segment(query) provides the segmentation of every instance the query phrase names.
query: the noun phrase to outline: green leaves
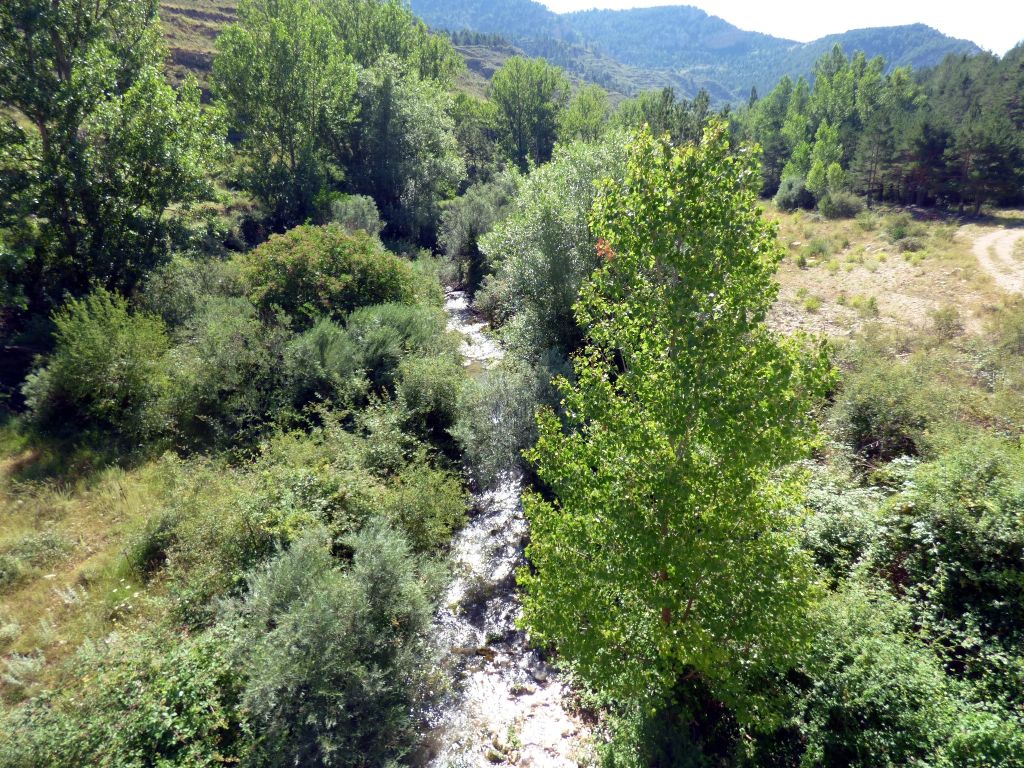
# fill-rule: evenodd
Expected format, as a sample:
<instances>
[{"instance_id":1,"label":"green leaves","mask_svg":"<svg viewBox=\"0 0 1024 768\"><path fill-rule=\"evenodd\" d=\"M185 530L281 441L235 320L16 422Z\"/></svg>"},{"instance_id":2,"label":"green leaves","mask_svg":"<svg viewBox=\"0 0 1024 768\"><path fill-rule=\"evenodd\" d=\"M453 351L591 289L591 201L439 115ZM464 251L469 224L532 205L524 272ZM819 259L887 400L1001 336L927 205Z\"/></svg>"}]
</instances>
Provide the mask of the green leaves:
<instances>
[{"instance_id":1,"label":"green leaves","mask_svg":"<svg viewBox=\"0 0 1024 768\"><path fill-rule=\"evenodd\" d=\"M760 182L756 157L748 150L730 148L723 125L715 123L700 144L677 147L643 133L631 145L625 179L604 184L591 218L605 262L584 288L575 312L590 341L574 360L576 382L561 381L565 424L551 413L540 417L540 440L529 456L555 500L530 496L525 503L533 528L528 554L536 570L521 577L526 587L525 622L540 640L555 642L587 682L628 699L658 698L682 674L702 675L727 700L743 671L792 660L803 645L803 613L811 594L810 567L794 542L788 512L802 489L801 475L785 468L815 444L813 407L832 377L823 349L803 339L780 339L763 325L777 288L771 277L780 256L772 228L761 218L755 202Z\"/></svg>"},{"instance_id":2,"label":"green leaves","mask_svg":"<svg viewBox=\"0 0 1024 768\"><path fill-rule=\"evenodd\" d=\"M529 163L540 164L550 159L556 136L556 120L569 99L569 83L563 71L542 59L529 59L517 56L508 59L492 78L488 94L501 113L502 140L510 157L525 171Z\"/></svg>"}]
</instances>

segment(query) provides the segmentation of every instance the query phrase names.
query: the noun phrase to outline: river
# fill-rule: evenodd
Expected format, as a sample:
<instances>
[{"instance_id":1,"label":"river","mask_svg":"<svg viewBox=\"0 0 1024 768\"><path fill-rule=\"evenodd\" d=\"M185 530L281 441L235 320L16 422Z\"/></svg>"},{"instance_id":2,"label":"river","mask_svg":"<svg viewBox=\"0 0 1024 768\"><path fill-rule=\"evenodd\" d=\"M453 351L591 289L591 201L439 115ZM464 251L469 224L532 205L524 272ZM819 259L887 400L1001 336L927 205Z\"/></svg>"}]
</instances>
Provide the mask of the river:
<instances>
[{"instance_id":1,"label":"river","mask_svg":"<svg viewBox=\"0 0 1024 768\"><path fill-rule=\"evenodd\" d=\"M543 661L515 624L521 612L515 581L516 570L525 565L523 549L529 532L521 501L522 478L509 473L495 490L474 494L472 518L453 541L454 575L434 624L432 635L444 675L452 680L451 689L430 716L430 730L420 763L431 768L473 768L503 764L551 768L571 768L588 762L583 745L587 744L586 728L565 707L565 688L556 671ZM462 292L450 292L446 302L450 329L462 336L465 363L476 375L499 364L504 354Z\"/></svg>"}]
</instances>

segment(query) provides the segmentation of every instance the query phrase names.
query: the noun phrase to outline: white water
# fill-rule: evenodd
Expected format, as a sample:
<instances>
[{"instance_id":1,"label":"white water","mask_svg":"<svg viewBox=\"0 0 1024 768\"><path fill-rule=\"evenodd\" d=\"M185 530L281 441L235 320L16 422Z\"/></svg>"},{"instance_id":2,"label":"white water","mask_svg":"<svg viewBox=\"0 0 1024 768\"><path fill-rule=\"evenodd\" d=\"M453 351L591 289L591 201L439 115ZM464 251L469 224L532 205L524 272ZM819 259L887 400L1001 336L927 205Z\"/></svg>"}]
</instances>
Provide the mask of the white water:
<instances>
[{"instance_id":1,"label":"white water","mask_svg":"<svg viewBox=\"0 0 1024 768\"><path fill-rule=\"evenodd\" d=\"M474 495L474 515L453 543L454 576L432 630L445 676L453 680L452 691L432 714L422 762L432 768L473 768L505 764L551 768L568 768L581 764L585 759L581 751L587 733L577 720L566 711L563 686L554 670L529 648L526 636L514 626L522 610L516 593L515 572L525 564L523 549L528 530L521 503L521 477L511 474L493 491ZM446 301L450 329L464 336L463 353L467 366L493 367L502 359L503 351L485 332L486 324L480 321L461 292L452 292Z\"/></svg>"}]
</instances>

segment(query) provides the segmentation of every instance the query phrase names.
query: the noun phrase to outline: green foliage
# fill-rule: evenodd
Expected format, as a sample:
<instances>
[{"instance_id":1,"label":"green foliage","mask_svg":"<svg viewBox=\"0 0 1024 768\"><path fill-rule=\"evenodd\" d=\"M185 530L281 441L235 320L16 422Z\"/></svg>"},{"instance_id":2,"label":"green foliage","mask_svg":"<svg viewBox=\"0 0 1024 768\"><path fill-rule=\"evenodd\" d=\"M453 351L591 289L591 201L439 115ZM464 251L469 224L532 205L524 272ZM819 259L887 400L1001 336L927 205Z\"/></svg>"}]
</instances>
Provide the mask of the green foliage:
<instances>
[{"instance_id":1,"label":"green foliage","mask_svg":"<svg viewBox=\"0 0 1024 768\"><path fill-rule=\"evenodd\" d=\"M422 574L401 535L375 523L350 541L355 553L350 569L340 571L333 567L325 539L309 536L299 540L292 549L250 580L248 592L257 599L240 607L249 639L242 645L248 680L242 701L252 720L252 732L258 746L255 765L323 765L356 766L393 764L409 750L417 737L412 714L421 695L425 695L426 650L422 639L432 617L432 605L422 580Z\"/></svg>"},{"instance_id":2,"label":"green foliage","mask_svg":"<svg viewBox=\"0 0 1024 768\"><path fill-rule=\"evenodd\" d=\"M541 59L530 59L516 56L507 60L491 79L488 96L497 105L500 115L499 122L501 140L510 156L524 172L531 162L538 165L550 159L557 133L558 114L565 108L569 98L569 83L562 70Z\"/></svg>"},{"instance_id":3,"label":"green foliage","mask_svg":"<svg viewBox=\"0 0 1024 768\"><path fill-rule=\"evenodd\" d=\"M376 237L363 231L349 231L338 225L318 227L308 225L295 228L284 234L273 236L269 241L238 259L242 279L253 302L267 315L279 309L306 326L320 317L339 318L359 307L390 302L411 302L413 298L413 273L409 264L385 249Z\"/></svg>"},{"instance_id":4,"label":"green foliage","mask_svg":"<svg viewBox=\"0 0 1024 768\"><path fill-rule=\"evenodd\" d=\"M847 467L839 466L813 467L806 498L808 513L802 521L801 530L804 545L812 554L817 564L830 578L833 584L839 583L850 576L854 570L868 555L880 532L882 495L877 488L863 487L857 483Z\"/></svg>"},{"instance_id":5,"label":"green foliage","mask_svg":"<svg viewBox=\"0 0 1024 768\"><path fill-rule=\"evenodd\" d=\"M548 384L552 373L564 374L568 365L557 366L548 361L536 368L513 357L506 357L502 364L468 383L463 392L457 422L452 432L460 444L477 483L482 487L494 487L512 471L523 468L522 452L535 444L538 434L535 412L541 402L552 403L557 402L553 388Z\"/></svg>"},{"instance_id":6,"label":"green foliage","mask_svg":"<svg viewBox=\"0 0 1024 768\"><path fill-rule=\"evenodd\" d=\"M55 349L44 366L29 376L24 386L26 401L36 425L47 431L65 434L71 429L111 431L132 439L141 439L160 426L153 422L153 405L166 391L167 379L163 358L170 345L163 322L155 316L129 313L127 303L122 297L98 288L83 299L72 299L54 315Z\"/></svg>"},{"instance_id":7,"label":"green foliage","mask_svg":"<svg viewBox=\"0 0 1024 768\"><path fill-rule=\"evenodd\" d=\"M461 527L465 522L468 500L459 478L447 472L433 467L422 461L418 461L407 466L397 473L392 483L384 494L380 505L386 517L396 529L402 531L414 551L427 554L438 552L450 545L453 532Z\"/></svg>"},{"instance_id":8,"label":"green foliage","mask_svg":"<svg viewBox=\"0 0 1024 768\"><path fill-rule=\"evenodd\" d=\"M355 97L357 82L356 66L337 40L327 8L310 0L271 2L265 0L243 0L238 9L239 20L217 38L217 55L214 61L215 90L229 117L232 128L242 136L243 184L266 206L274 229L284 229L299 224L315 213L317 199L328 189L332 177L341 173L348 128L357 116Z\"/></svg>"},{"instance_id":9,"label":"green foliage","mask_svg":"<svg viewBox=\"0 0 1024 768\"><path fill-rule=\"evenodd\" d=\"M597 237L592 233L587 216L597 193L594 181L606 177L620 177L625 163L625 135L614 131L598 144L577 143L559 146L552 161L525 178L508 217L480 241L480 250L495 267L478 302L500 324L508 324L505 335L511 349L534 361L552 347L567 355L579 345L583 337L572 311L582 284L601 262L595 248Z\"/></svg>"},{"instance_id":10,"label":"green foliage","mask_svg":"<svg viewBox=\"0 0 1024 768\"><path fill-rule=\"evenodd\" d=\"M159 411L175 444L189 448L212 446L226 447L249 443L262 434L287 403L284 398L286 372L281 364L288 335L284 329L262 323L253 305L243 298L209 298L201 310L186 324L181 341L168 355L167 368L170 382Z\"/></svg>"},{"instance_id":11,"label":"green foliage","mask_svg":"<svg viewBox=\"0 0 1024 768\"><path fill-rule=\"evenodd\" d=\"M702 678L716 695L732 699L746 721L769 717L764 698L739 696L741 673L792 662L800 653L810 592L809 564L793 540L788 510L801 493L800 476L781 469L807 453L814 442L813 406L832 378L824 354L769 332L763 321L777 293L772 276L781 255L772 227L760 217L755 197L761 182L754 156L731 149L722 124L715 124L699 146L674 147L643 134L631 145L625 178L604 183L592 217L606 253L606 264L585 288L576 312L588 331L589 343L574 360L577 383L561 382L566 424L549 411L540 417L540 439L529 456L554 499L532 494L525 499L532 532L528 555L535 570L519 575L525 588L524 621L540 642L554 642L585 683L637 703L662 697L682 674Z\"/></svg>"},{"instance_id":12,"label":"green foliage","mask_svg":"<svg viewBox=\"0 0 1024 768\"><path fill-rule=\"evenodd\" d=\"M512 202L520 189L521 177L514 171L510 170L498 175L488 182L476 184L468 188L464 194L447 204L442 215L438 239L446 255L457 266L460 280L472 295L478 290L484 278L491 270L491 264L480 248L480 240L508 215Z\"/></svg>"},{"instance_id":13,"label":"green foliage","mask_svg":"<svg viewBox=\"0 0 1024 768\"><path fill-rule=\"evenodd\" d=\"M869 460L889 461L900 456L914 456L921 452L928 428L936 421L931 394L924 390L916 371L907 366L885 360L866 361L855 370L846 373L832 413L833 424L837 434L855 450Z\"/></svg>"},{"instance_id":14,"label":"green foliage","mask_svg":"<svg viewBox=\"0 0 1024 768\"><path fill-rule=\"evenodd\" d=\"M322 319L314 326L289 342L284 353L284 364L292 402L297 408L323 400L332 401L337 407L358 402L367 392L369 385L364 373L359 349L349 336L345 329L330 320Z\"/></svg>"},{"instance_id":15,"label":"green foliage","mask_svg":"<svg viewBox=\"0 0 1024 768\"><path fill-rule=\"evenodd\" d=\"M113 634L104 644L88 644L74 657L76 687L66 694L49 694L8 711L0 721L0 766L46 766L71 768L83 765L114 765L136 768L155 765L214 766L238 759L243 713L237 708L244 681L229 654L233 643L230 633L221 628L191 636L163 632L137 633L128 639Z\"/></svg>"},{"instance_id":16,"label":"green foliage","mask_svg":"<svg viewBox=\"0 0 1024 768\"><path fill-rule=\"evenodd\" d=\"M386 59L360 74L358 96L361 117L352 139L352 157L349 164L350 182L355 190L374 198L388 224L389 236L430 242L434 239L442 202L452 197L466 173L455 135L455 127L451 118L452 100L444 85L403 70L402 62Z\"/></svg>"},{"instance_id":17,"label":"green foliage","mask_svg":"<svg viewBox=\"0 0 1024 768\"><path fill-rule=\"evenodd\" d=\"M10 545L0 548L0 590L6 590L20 582L29 575L36 573L42 568L60 561L71 548L71 544L61 535L53 531L42 531L22 537Z\"/></svg>"},{"instance_id":18,"label":"green foliage","mask_svg":"<svg viewBox=\"0 0 1024 768\"><path fill-rule=\"evenodd\" d=\"M712 116L710 108L710 95L702 89L692 101L678 98L674 89L668 86L659 90L650 90L620 104L613 118L613 124L632 131L642 130L645 126L657 137L667 132L676 143L695 142L699 141Z\"/></svg>"},{"instance_id":19,"label":"green foliage","mask_svg":"<svg viewBox=\"0 0 1024 768\"><path fill-rule=\"evenodd\" d=\"M0 228L14 227L22 241L32 245L17 278L32 311L46 313L69 294L83 296L95 280L108 289L129 292L142 275L165 256L166 214L170 206L185 206L207 194L207 177L222 147L217 112L201 110L198 87L192 80L176 91L164 80L155 2L148 0L117 0L99 5L81 0L55 4L38 0L14 0L0 8L0 46L6 53L0 81L0 111L4 112L0 161L5 170L5 202L0 212Z\"/></svg>"},{"instance_id":20,"label":"green foliage","mask_svg":"<svg viewBox=\"0 0 1024 768\"><path fill-rule=\"evenodd\" d=\"M905 623L897 602L887 595L855 587L827 598L819 610L818 632L808 664L814 679L803 701L803 717L807 746L801 766L907 766L934 756L956 721L956 711L949 696L947 680L934 655L913 638L903 638L894 625Z\"/></svg>"},{"instance_id":21,"label":"green foliage","mask_svg":"<svg viewBox=\"0 0 1024 768\"><path fill-rule=\"evenodd\" d=\"M372 235L379 235L384 226L377 207L373 199L364 195L340 195L331 200L327 217L329 223L337 224L350 231L364 231Z\"/></svg>"},{"instance_id":22,"label":"green foliage","mask_svg":"<svg viewBox=\"0 0 1024 768\"><path fill-rule=\"evenodd\" d=\"M451 356L436 356L430 357L408 356L399 363L396 390L398 400L407 412L412 426L422 434L443 436L457 419L460 393L466 375L461 361Z\"/></svg>"},{"instance_id":23,"label":"green foliage","mask_svg":"<svg viewBox=\"0 0 1024 768\"><path fill-rule=\"evenodd\" d=\"M1024 637L1024 462L1019 448L995 438L973 440L914 470L905 490L893 499L888 510L883 550L878 555L879 564L889 572L892 580L935 619L973 616L987 635L1019 643Z\"/></svg>"},{"instance_id":24,"label":"green foliage","mask_svg":"<svg viewBox=\"0 0 1024 768\"><path fill-rule=\"evenodd\" d=\"M806 188L806 184L803 178L793 176L783 177L774 199L775 204L782 210L791 211L801 208L808 209L813 207L814 201L813 195Z\"/></svg>"},{"instance_id":25,"label":"green foliage","mask_svg":"<svg viewBox=\"0 0 1024 768\"><path fill-rule=\"evenodd\" d=\"M431 307L384 304L354 311L347 319L347 331L358 348L367 376L378 390L393 391L402 359L409 355L451 355L453 351L452 343L447 334L445 316L442 310Z\"/></svg>"},{"instance_id":26,"label":"green foliage","mask_svg":"<svg viewBox=\"0 0 1024 768\"><path fill-rule=\"evenodd\" d=\"M577 89L565 109L557 116L558 140L562 142L577 141L597 141L604 131L611 113L611 109L607 92L598 85L587 84Z\"/></svg>"},{"instance_id":27,"label":"green foliage","mask_svg":"<svg viewBox=\"0 0 1024 768\"><path fill-rule=\"evenodd\" d=\"M831 191L819 200L819 212L828 219L847 219L854 218L864 210L864 201L856 195L843 191Z\"/></svg>"},{"instance_id":28,"label":"green foliage","mask_svg":"<svg viewBox=\"0 0 1024 768\"><path fill-rule=\"evenodd\" d=\"M177 253L166 263L150 272L144 280L141 291L136 298L136 303L142 311L161 317L167 326L172 329L179 328L195 315L210 296L237 296L243 293L235 263L204 257L190 258Z\"/></svg>"}]
</instances>

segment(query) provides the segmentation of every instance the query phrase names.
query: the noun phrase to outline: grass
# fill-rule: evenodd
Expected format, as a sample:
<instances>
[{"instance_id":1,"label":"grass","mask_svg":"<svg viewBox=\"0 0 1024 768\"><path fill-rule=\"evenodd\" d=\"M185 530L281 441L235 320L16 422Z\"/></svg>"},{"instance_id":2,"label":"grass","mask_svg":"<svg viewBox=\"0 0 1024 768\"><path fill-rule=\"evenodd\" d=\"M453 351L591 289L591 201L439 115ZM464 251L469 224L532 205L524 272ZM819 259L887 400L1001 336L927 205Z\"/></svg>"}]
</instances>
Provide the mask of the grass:
<instances>
[{"instance_id":1,"label":"grass","mask_svg":"<svg viewBox=\"0 0 1024 768\"><path fill-rule=\"evenodd\" d=\"M920 220L907 212L879 205L851 219L829 220L811 211L782 212L769 205L767 215L777 222L780 240L788 254L779 271L781 305L789 307L783 328L802 328L834 336L847 334L871 320L925 330L930 326L929 313L940 307L955 306L967 331L978 333L990 309L1004 299L978 266L972 251L976 228L953 220ZM805 306L805 299L811 295L821 302Z\"/></svg>"},{"instance_id":2,"label":"grass","mask_svg":"<svg viewBox=\"0 0 1024 768\"><path fill-rule=\"evenodd\" d=\"M149 462L130 469L110 465L95 469L92 455L60 454L47 447L30 447L30 439L19 430L16 420L0 426L0 656L18 669L0 669L0 674L19 682L0 686L0 695L9 700L29 694L33 685L46 683L56 666L86 638L104 635L124 619L115 609L124 595L137 593L139 586L124 574L124 543L142 526L164 490L160 462Z\"/></svg>"}]
</instances>

